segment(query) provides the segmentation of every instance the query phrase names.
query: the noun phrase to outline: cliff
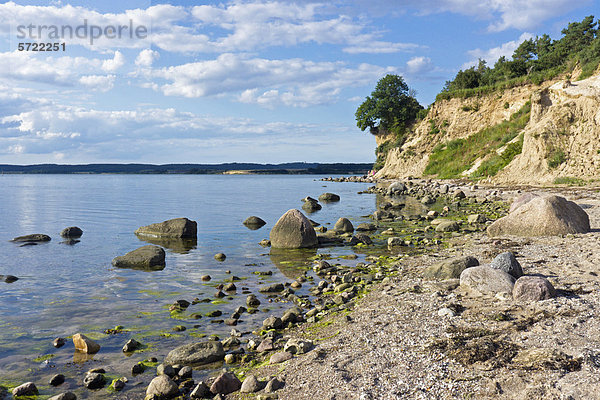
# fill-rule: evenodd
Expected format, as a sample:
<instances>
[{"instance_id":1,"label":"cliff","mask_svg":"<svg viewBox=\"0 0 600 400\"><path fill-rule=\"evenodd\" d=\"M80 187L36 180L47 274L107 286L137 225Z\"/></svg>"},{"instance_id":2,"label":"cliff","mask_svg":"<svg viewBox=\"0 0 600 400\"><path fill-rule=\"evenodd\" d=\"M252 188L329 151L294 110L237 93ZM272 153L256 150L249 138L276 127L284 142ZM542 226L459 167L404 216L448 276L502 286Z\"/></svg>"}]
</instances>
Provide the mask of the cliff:
<instances>
[{"instance_id":1,"label":"cliff","mask_svg":"<svg viewBox=\"0 0 600 400\"><path fill-rule=\"evenodd\" d=\"M388 152L384 166L375 176L382 178L398 178L413 176L440 175L431 173L432 154L440 151L441 144L458 143L462 139L471 143L489 151L472 159L467 158L463 170L454 177L484 178L493 183L547 184L573 178L589 180L600 176L600 75L598 71L591 78L571 83L563 79L546 82L539 86L530 84L471 98L458 98L436 101L430 108L427 117L414 126L402 147L392 149ZM510 140L497 146L491 146L486 143L488 130L498 126L501 130L529 101L532 109L527 108L529 119ZM504 158L507 163L487 178L478 171L482 165L493 163L492 157L500 158L512 142L516 143L517 153ZM379 144L387 138L379 138Z\"/></svg>"}]
</instances>

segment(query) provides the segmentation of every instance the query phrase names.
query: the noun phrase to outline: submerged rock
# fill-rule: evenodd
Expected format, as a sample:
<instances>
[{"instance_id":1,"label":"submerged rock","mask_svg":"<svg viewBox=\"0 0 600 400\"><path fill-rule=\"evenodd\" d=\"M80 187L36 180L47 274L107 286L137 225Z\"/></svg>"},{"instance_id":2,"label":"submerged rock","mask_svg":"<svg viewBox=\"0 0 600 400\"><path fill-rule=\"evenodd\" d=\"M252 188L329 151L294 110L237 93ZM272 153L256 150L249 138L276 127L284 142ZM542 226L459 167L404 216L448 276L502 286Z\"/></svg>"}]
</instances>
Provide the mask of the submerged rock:
<instances>
[{"instance_id":1,"label":"submerged rock","mask_svg":"<svg viewBox=\"0 0 600 400\"><path fill-rule=\"evenodd\" d=\"M68 227L62 230L60 234L62 238L77 238L82 236L83 232L79 227L74 226L72 227Z\"/></svg>"},{"instance_id":2,"label":"submerged rock","mask_svg":"<svg viewBox=\"0 0 600 400\"><path fill-rule=\"evenodd\" d=\"M225 261L226 257L227 256L223 253L218 253L214 255L215 260L222 262Z\"/></svg>"},{"instance_id":3,"label":"submerged rock","mask_svg":"<svg viewBox=\"0 0 600 400\"><path fill-rule=\"evenodd\" d=\"M49 398L48 400L76 400L77 398L75 394L71 392L65 392Z\"/></svg>"},{"instance_id":4,"label":"submerged rock","mask_svg":"<svg viewBox=\"0 0 600 400\"><path fill-rule=\"evenodd\" d=\"M16 237L11 241L15 242L46 242L51 240L51 237L47 235L43 234L29 234L31 235L27 235Z\"/></svg>"},{"instance_id":5,"label":"submerged rock","mask_svg":"<svg viewBox=\"0 0 600 400\"><path fill-rule=\"evenodd\" d=\"M106 380L103 374L99 373L92 372L87 374L86 375L83 380L83 383L86 388L91 389L99 389L105 386Z\"/></svg>"},{"instance_id":6,"label":"submerged rock","mask_svg":"<svg viewBox=\"0 0 600 400\"><path fill-rule=\"evenodd\" d=\"M169 352L165 359L165 364L174 365L174 364L189 365L200 365L207 364L223 360L225 353L222 344L217 341L208 341L183 345L176 348Z\"/></svg>"},{"instance_id":7,"label":"submerged rock","mask_svg":"<svg viewBox=\"0 0 600 400\"><path fill-rule=\"evenodd\" d=\"M339 218L337 222L335 223L334 227L334 231L341 233L352 233L354 230L354 228L351 222L351 221L346 218Z\"/></svg>"},{"instance_id":8,"label":"submerged rock","mask_svg":"<svg viewBox=\"0 0 600 400\"><path fill-rule=\"evenodd\" d=\"M186 218L177 218L157 223L156 223L138 228L135 232L136 235L159 237L190 238L197 238L197 223Z\"/></svg>"},{"instance_id":9,"label":"submerged rock","mask_svg":"<svg viewBox=\"0 0 600 400\"><path fill-rule=\"evenodd\" d=\"M315 231L310 222L299 210L291 209L284 214L277 222L270 232L270 239L272 248L292 249L299 248L307 248L316 247L318 243L317 237Z\"/></svg>"},{"instance_id":10,"label":"submerged rock","mask_svg":"<svg viewBox=\"0 0 600 400\"><path fill-rule=\"evenodd\" d=\"M74 345L75 349L84 353L89 354L95 354L100 350L101 346L91 339L80 333L76 333L72 338Z\"/></svg>"},{"instance_id":11,"label":"submerged rock","mask_svg":"<svg viewBox=\"0 0 600 400\"><path fill-rule=\"evenodd\" d=\"M0 275L0 280L4 281L6 283L12 283L18 280L19 278L13 275Z\"/></svg>"},{"instance_id":12,"label":"submerged rock","mask_svg":"<svg viewBox=\"0 0 600 400\"><path fill-rule=\"evenodd\" d=\"M266 225L265 221L259 217L255 216L250 216L245 221L244 219L243 224L250 229L255 230L256 230Z\"/></svg>"},{"instance_id":13,"label":"submerged rock","mask_svg":"<svg viewBox=\"0 0 600 400\"><path fill-rule=\"evenodd\" d=\"M316 200L311 198L306 198L309 200L306 200L302 206L302 207L306 212L311 213L322 209L322 207Z\"/></svg>"},{"instance_id":14,"label":"submerged rock","mask_svg":"<svg viewBox=\"0 0 600 400\"><path fill-rule=\"evenodd\" d=\"M504 235L527 236L549 236L582 233L586 233L590 231L589 217L585 211L575 203L567 200L562 197L553 195L546 197L535 197L517 208L510 214L496 221L488 227L487 232L489 236L494 237Z\"/></svg>"},{"instance_id":15,"label":"submerged rock","mask_svg":"<svg viewBox=\"0 0 600 400\"><path fill-rule=\"evenodd\" d=\"M324 193L319 196L318 200L324 202L336 202L340 201L340 196L336 194L327 192L328 193Z\"/></svg>"},{"instance_id":16,"label":"submerged rock","mask_svg":"<svg viewBox=\"0 0 600 400\"><path fill-rule=\"evenodd\" d=\"M15 397L20 396L33 396L38 395L38 390L36 386L33 382L28 382L14 388L12 391L12 395Z\"/></svg>"},{"instance_id":17,"label":"submerged rock","mask_svg":"<svg viewBox=\"0 0 600 400\"><path fill-rule=\"evenodd\" d=\"M112 265L118 268L144 269L147 270L162 270L165 266L165 252L161 247L153 245L147 245L130 252L122 256L116 257L112 260Z\"/></svg>"}]
</instances>

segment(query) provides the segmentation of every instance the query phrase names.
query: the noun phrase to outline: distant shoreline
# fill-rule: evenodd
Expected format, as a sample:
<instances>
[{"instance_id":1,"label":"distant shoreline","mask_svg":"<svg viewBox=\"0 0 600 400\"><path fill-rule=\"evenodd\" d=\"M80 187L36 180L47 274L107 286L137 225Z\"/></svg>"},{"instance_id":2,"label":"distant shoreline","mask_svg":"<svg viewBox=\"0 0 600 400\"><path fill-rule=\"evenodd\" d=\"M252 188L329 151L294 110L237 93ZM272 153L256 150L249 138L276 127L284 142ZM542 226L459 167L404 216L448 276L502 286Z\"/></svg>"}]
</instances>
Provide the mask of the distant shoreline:
<instances>
[{"instance_id":1,"label":"distant shoreline","mask_svg":"<svg viewBox=\"0 0 600 400\"><path fill-rule=\"evenodd\" d=\"M70 165L50 164L20 165L0 164L0 174L138 174L201 174L205 175L212 174L241 175L270 174L295 175L353 174L364 175L372 168L372 163L309 163L298 162L294 163L272 164L242 163L204 164L95 164Z\"/></svg>"}]
</instances>

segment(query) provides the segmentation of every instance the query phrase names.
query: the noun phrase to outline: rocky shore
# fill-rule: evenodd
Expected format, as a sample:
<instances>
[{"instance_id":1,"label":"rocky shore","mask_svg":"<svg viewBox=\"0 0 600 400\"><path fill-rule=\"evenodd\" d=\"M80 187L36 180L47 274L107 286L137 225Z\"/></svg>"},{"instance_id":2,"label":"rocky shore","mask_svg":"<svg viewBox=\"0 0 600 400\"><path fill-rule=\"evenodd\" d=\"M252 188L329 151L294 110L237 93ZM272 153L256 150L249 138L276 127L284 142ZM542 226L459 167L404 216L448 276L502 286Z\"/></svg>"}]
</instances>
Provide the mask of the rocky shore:
<instances>
[{"instance_id":1,"label":"rocky shore","mask_svg":"<svg viewBox=\"0 0 600 400\"><path fill-rule=\"evenodd\" d=\"M232 326L230 337L196 341L173 349L164 359L149 358L132 367L132 374L148 376L143 390L132 388L126 376L108 381L102 368L91 368L82 381L94 398L94 389L108 387L131 398L164 399L168 398L287 399L371 399L524 398L590 399L598 392L600 360L599 325L595 318L600 302L598 287L600 196L595 190L569 189L558 193L577 203L561 203L546 214L554 225L567 218L564 229L575 229L550 236L523 236L522 232L494 234L495 221L509 213L509 204L526 192L538 195L522 201L521 212L554 193L541 189L488 188L427 180L406 180L402 182L381 182L367 191L379 194L372 223L355 226L342 216L333 227L325 230L295 209L285 214L270 232L271 251L274 261L296 248L351 246L357 255L366 255L363 261L333 259L325 252L313 254L313 266L288 281L267 284L259 289L271 302L290 303L283 314L268 316L252 334L234 328L243 313L256 312L261 305L257 294L246 292L246 304L221 322ZM146 246L114 259L114 266L129 268L164 268L164 251L159 246ZM38 394L33 382L10 388L14 397ZM173 225L167 221L149 226L154 237L161 225L173 236ZM183 299L170 306L174 312L184 310L193 303ZM236 288L233 276L230 283L217 289L224 296ZM305 197L303 209L309 214L318 200ZM97 343L83 341L82 351L98 352ZM178 219L188 237L193 221ZM335 194L325 193L319 201L339 201ZM129 341L123 351L134 351L139 343ZM295 294L303 286L309 286L310 296ZM216 371L199 380L197 371ZM587 229L579 210L589 217ZM540 213L540 206L525 214ZM565 216L555 210L567 210Z\"/></svg>"}]
</instances>

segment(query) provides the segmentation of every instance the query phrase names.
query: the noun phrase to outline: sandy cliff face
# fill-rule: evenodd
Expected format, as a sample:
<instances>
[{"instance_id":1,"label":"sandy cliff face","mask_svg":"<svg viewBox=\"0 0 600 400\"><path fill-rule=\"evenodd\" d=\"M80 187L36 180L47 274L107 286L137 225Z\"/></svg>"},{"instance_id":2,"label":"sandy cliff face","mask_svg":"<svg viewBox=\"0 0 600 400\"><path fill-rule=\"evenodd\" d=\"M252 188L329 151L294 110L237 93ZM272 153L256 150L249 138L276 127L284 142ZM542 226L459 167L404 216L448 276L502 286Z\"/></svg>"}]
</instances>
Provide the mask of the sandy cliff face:
<instances>
[{"instance_id":1,"label":"sandy cliff face","mask_svg":"<svg viewBox=\"0 0 600 400\"><path fill-rule=\"evenodd\" d=\"M574 177L588 179L600 176L600 73L590 78L567 85L562 81L547 82L541 86L527 85L475 98L442 100L433 104L427 117L421 121L402 147L393 149L388 154L385 165L378 173L376 177L391 177L422 176L434 146L454 139L467 137L486 127L495 125L507 119L528 101L532 102L531 120L524 130L523 151L492 180L499 183L551 183L556 177ZM554 161L548 165L551 157Z\"/></svg>"}]
</instances>

